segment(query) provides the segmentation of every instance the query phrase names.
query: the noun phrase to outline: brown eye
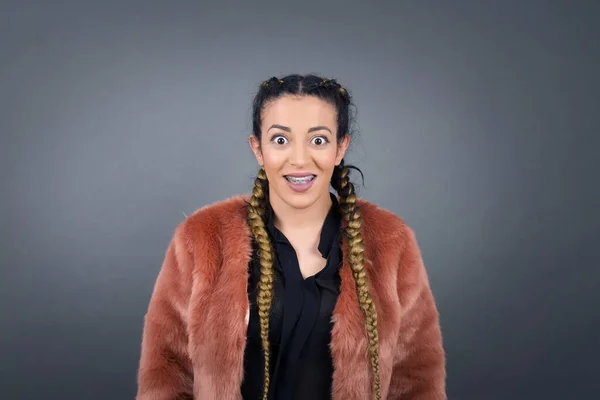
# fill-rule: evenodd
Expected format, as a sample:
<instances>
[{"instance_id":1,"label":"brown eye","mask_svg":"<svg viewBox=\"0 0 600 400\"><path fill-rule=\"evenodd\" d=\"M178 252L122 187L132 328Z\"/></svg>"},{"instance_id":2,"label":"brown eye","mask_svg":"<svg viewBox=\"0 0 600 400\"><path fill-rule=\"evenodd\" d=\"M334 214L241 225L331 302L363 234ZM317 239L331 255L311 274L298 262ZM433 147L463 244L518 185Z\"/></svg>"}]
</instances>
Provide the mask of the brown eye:
<instances>
[{"instance_id":1,"label":"brown eye","mask_svg":"<svg viewBox=\"0 0 600 400\"><path fill-rule=\"evenodd\" d=\"M316 137L313 139L313 143L318 146L321 146L327 143L327 141L324 137L318 136L320 137Z\"/></svg>"},{"instance_id":2,"label":"brown eye","mask_svg":"<svg viewBox=\"0 0 600 400\"><path fill-rule=\"evenodd\" d=\"M286 144L286 138L280 135L276 135L278 136L274 136L271 140L272 141L279 145L283 145Z\"/></svg>"}]
</instances>

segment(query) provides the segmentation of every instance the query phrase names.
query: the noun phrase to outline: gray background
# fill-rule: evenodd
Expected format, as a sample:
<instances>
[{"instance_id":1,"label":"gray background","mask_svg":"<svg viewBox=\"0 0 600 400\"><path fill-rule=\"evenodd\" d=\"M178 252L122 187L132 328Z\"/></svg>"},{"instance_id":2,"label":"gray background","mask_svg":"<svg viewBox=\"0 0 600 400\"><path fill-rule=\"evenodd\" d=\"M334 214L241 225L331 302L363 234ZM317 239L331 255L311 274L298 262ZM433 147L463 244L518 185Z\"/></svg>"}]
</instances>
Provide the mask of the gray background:
<instances>
[{"instance_id":1,"label":"gray background","mask_svg":"<svg viewBox=\"0 0 600 400\"><path fill-rule=\"evenodd\" d=\"M367 183L359 194L404 217L417 233L439 308L448 360L448 392L450 399L590 399L599 392L599 223L600 5L592 1L435 1L286 3L176 2L89 2L71 1L3 1L0 10L0 223L0 399L133 399L143 317L173 227L198 207L249 190L258 168L248 146L251 98L260 82L274 75L314 72L337 78L356 98L359 132L347 160L363 169Z\"/></svg>"}]
</instances>

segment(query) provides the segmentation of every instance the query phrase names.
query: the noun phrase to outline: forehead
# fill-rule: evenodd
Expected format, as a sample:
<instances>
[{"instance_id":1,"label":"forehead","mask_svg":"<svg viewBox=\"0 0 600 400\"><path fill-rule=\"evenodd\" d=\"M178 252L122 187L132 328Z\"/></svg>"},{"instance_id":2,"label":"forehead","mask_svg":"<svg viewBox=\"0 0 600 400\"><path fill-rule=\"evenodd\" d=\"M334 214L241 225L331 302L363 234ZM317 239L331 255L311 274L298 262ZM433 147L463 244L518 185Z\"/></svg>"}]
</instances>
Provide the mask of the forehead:
<instances>
[{"instance_id":1,"label":"forehead","mask_svg":"<svg viewBox=\"0 0 600 400\"><path fill-rule=\"evenodd\" d=\"M319 125L325 125L334 129L336 122L336 111L335 107L323 100L314 96L296 96L286 95L266 105L263 111L262 120L263 126L273 124L279 124L298 129Z\"/></svg>"}]
</instances>

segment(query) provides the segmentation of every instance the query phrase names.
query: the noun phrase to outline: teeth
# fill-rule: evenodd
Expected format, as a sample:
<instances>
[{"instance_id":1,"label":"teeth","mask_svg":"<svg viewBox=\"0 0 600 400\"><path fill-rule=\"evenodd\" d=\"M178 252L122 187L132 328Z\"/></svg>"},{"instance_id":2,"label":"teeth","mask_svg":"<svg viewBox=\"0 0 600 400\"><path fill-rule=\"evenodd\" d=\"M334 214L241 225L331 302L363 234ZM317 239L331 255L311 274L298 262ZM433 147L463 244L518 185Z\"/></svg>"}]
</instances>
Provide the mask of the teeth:
<instances>
[{"instance_id":1,"label":"teeth","mask_svg":"<svg viewBox=\"0 0 600 400\"><path fill-rule=\"evenodd\" d=\"M316 177L313 175L305 177L299 178L297 178L288 176L284 177L289 181L295 184L304 184L309 182L313 180Z\"/></svg>"}]
</instances>

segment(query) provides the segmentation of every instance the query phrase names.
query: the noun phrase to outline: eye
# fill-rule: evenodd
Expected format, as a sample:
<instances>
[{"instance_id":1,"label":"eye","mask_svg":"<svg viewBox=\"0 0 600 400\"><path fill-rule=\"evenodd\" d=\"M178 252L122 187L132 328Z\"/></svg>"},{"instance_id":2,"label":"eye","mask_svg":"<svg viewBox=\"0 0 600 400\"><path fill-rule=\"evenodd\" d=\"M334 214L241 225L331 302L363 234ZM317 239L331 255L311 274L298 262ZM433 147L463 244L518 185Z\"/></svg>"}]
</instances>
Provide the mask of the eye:
<instances>
[{"instance_id":1,"label":"eye","mask_svg":"<svg viewBox=\"0 0 600 400\"><path fill-rule=\"evenodd\" d=\"M321 146L326 144L329 142L327 138L323 136L318 136L314 138L313 139L312 141L314 145Z\"/></svg>"},{"instance_id":2,"label":"eye","mask_svg":"<svg viewBox=\"0 0 600 400\"><path fill-rule=\"evenodd\" d=\"M280 135L274 135L271 139L271 141L279 145L283 145L286 144L287 140L284 136Z\"/></svg>"}]
</instances>

